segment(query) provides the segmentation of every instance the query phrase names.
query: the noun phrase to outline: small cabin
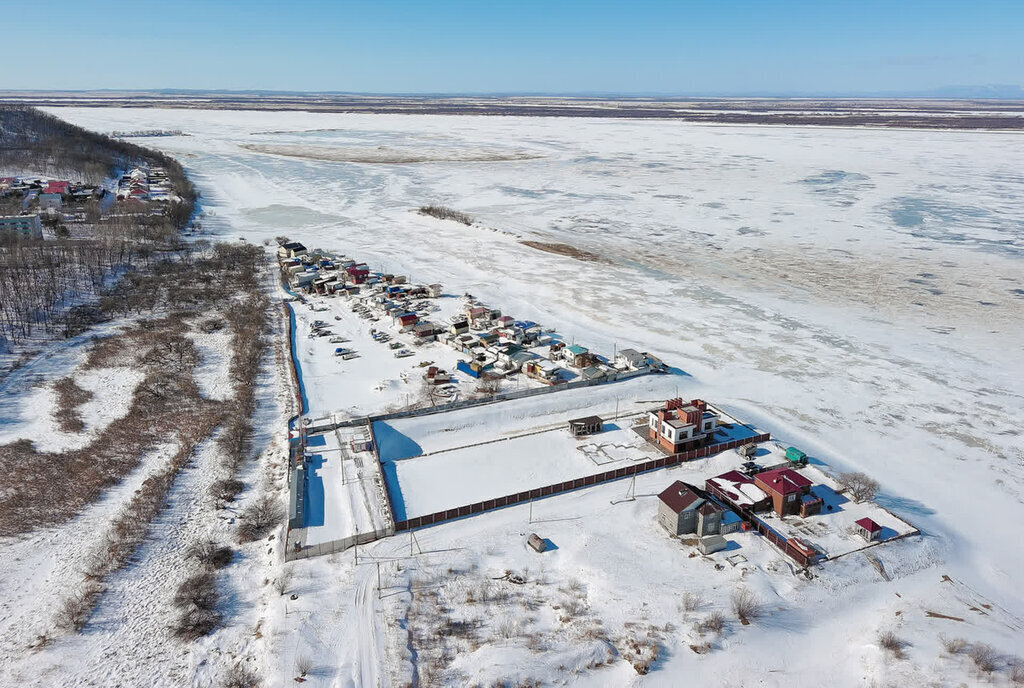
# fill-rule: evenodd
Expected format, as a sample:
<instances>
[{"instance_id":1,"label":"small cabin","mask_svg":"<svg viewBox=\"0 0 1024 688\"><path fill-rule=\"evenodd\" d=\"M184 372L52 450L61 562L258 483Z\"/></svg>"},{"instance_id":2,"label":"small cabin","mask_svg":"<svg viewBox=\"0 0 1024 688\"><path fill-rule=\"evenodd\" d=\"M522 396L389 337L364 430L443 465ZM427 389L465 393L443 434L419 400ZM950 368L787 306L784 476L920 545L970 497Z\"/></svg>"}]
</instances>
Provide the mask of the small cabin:
<instances>
[{"instance_id":1,"label":"small cabin","mask_svg":"<svg viewBox=\"0 0 1024 688\"><path fill-rule=\"evenodd\" d=\"M531 533L529 536L527 541L530 547L534 549L536 552L541 553L547 551L548 547L547 541L535 533Z\"/></svg>"}]
</instances>

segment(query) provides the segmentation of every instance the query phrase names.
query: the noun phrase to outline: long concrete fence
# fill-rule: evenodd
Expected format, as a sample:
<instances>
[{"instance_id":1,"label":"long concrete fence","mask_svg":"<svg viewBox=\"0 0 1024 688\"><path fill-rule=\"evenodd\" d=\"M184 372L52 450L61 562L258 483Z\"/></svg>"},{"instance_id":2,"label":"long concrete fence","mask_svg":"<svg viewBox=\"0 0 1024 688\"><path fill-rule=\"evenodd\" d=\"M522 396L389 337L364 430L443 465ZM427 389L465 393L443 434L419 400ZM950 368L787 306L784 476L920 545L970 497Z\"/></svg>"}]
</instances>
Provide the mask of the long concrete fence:
<instances>
[{"instance_id":1,"label":"long concrete fence","mask_svg":"<svg viewBox=\"0 0 1024 688\"><path fill-rule=\"evenodd\" d=\"M757 436L733 440L638 463L604 472L486 500L430 514L395 522L395 532L411 530L530 501L539 498L543 498L672 466L688 461L709 456L753 442L758 443L770 440L770 433L763 433Z\"/></svg>"}]
</instances>

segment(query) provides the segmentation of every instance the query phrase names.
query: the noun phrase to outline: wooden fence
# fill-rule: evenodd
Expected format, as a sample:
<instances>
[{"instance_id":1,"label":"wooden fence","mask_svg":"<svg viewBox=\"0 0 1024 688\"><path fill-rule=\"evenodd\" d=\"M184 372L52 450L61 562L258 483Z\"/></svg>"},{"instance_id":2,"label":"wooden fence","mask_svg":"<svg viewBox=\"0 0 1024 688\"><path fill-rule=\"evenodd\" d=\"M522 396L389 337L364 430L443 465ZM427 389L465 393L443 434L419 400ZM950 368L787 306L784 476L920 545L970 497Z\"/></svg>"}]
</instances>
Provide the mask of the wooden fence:
<instances>
[{"instance_id":1,"label":"wooden fence","mask_svg":"<svg viewBox=\"0 0 1024 688\"><path fill-rule=\"evenodd\" d=\"M770 440L770 433L764 433L752 437L737 439L622 467L601 473L573 479L559 483L487 500L401 521L395 521L395 532L402 532L529 501L628 477L716 454L751 442L758 443Z\"/></svg>"}]
</instances>

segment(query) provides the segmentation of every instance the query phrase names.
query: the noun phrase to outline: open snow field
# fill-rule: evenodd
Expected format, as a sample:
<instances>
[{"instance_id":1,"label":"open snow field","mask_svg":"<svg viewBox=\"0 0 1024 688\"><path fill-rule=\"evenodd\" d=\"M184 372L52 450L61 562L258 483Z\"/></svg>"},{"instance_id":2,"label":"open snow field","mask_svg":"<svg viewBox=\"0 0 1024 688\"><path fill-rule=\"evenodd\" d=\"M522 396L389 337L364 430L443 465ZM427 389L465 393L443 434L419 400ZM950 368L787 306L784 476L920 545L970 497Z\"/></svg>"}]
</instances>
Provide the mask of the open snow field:
<instances>
[{"instance_id":1,"label":"open snow field","mask_svg":"<svg viewBox=\"0 0 1024 688\"><path fill-rule=\"evenodd\" d=\"M939 635L992 643L1001 654L1021 653L1024 605L1018 582L1024 556L1018 525L1024 515L1024 348L1024 135L1008 133L712 126L647 121L70 108L53 113L94 130L181 129L190 136L142 141L180 158L203 193L206 231L257 242L282 234L462 292L519 316L547 324L601 352L628 346L649 351L689 374L671 378L684 398L703 397L838 470L861 469L881 482L880 504L921 529L923 535L873 548L890 582L862 554L851 555L815 568L812 580L792 575L783 557L748 533L736 538L748 562L734 567L719 554L701 558L659 529L652 495L691 472L688 466L638 477L635 501L612 506L627 486L616 482L537 503L531 525L526 504L420 531L414 543L399 536L358 548L359 564L347 554L296 563L295 602L284 598L263 642L278 686L290 682L296 657L317 658L310 685L405 685L415 666L448 652L436 683L488 685L498 678L590 685L679 685L680 678L713 685L951 685L1007 682L1004 668L992 680L978 674L964 656L943 653ZM738 584L754 590L769 611L748 627L732 622L710 652L698 653L693 620L716 608L728 613L730 591ZM640 678L629 664L627 636L638 632L662 650L649 675ZM447 205L478 218L473 228L412 213L427 202ZM567 243L603 258L591 263L535 250L521 240ZM903 661L879 649L876 633L890 628L906 641ZM470 642L428 625L444 617L479 629ZM527 571L528 585L495 593L504 570ZM533 529L559 548L538 556L523 543ZM680 610L679 594L698 590L706 602L700 613ZM371 404L358 384L352 385L352 405ZM418 628L437 640L431 646L409 640ZM384 567L381 600L375 595L377 561ZM380 147L388 153L373 163L360 153Z\"/></svg>"}]
</instances>

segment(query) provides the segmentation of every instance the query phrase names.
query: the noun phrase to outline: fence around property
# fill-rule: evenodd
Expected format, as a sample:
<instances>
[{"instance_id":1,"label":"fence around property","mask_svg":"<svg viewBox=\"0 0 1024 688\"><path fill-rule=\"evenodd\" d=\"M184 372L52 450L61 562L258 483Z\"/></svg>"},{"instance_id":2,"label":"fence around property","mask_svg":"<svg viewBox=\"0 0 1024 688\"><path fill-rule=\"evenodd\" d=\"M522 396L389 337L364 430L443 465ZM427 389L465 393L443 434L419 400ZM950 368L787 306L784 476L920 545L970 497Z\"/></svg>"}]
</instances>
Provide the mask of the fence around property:
<instances>
[{"instance_id":1,"label":"fence around property","mask_svg":"<svg viewBox=\"0 0 1024 688\"><path fill-rule=\"evenodd\" d=\"M370 531L327 542L288 548L285 553L285 560L289 561L331 554L344 551L357 545L366 544L395 534L394 529L390 528L385 530Z\"/></svg>"},{"instance_id":2,"label":"fence around property","mask_svg":"<svg viewBox=\"0 0 1024 688\"><path fill-rule=\"evenodd\" d=\"M577 478L559 483L487 500L405 520L395 522L395 532L402 532L529 501L628 477L716 454L751 442L758 443L770 440L770 433L763 433L756 436L733 440L625 466L601 473Z\"/></svg>"}]
</instances>

